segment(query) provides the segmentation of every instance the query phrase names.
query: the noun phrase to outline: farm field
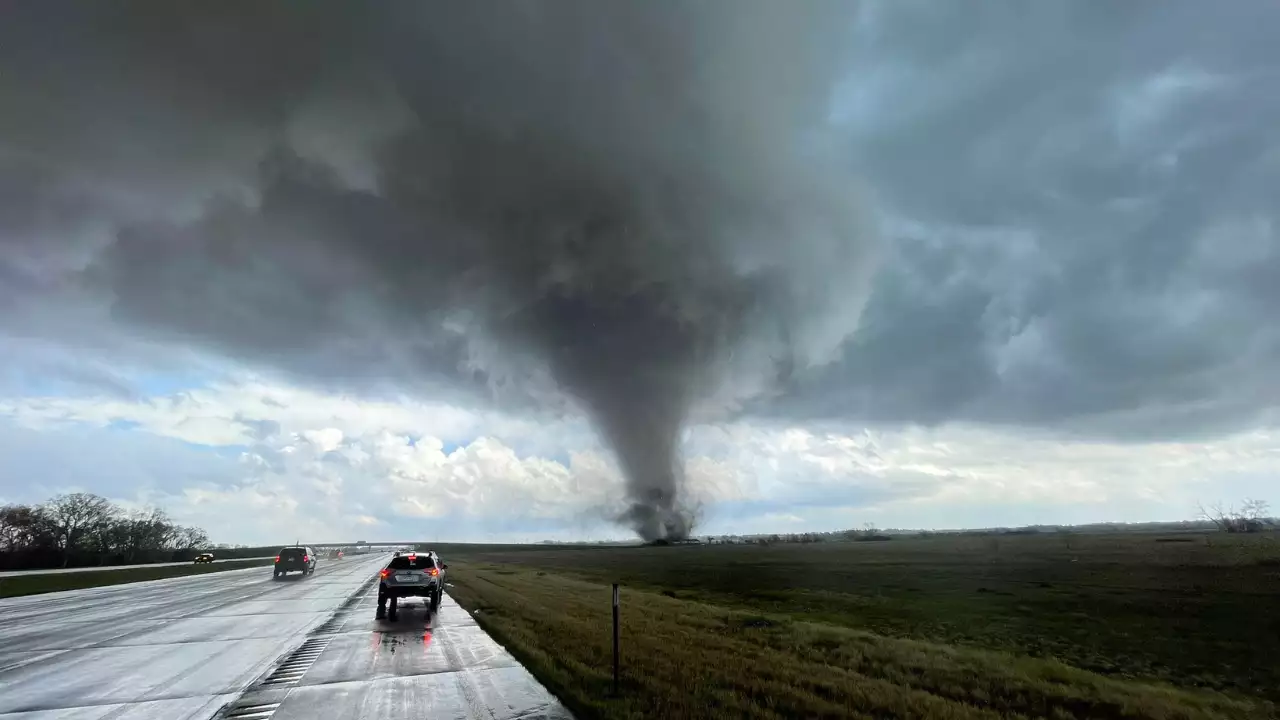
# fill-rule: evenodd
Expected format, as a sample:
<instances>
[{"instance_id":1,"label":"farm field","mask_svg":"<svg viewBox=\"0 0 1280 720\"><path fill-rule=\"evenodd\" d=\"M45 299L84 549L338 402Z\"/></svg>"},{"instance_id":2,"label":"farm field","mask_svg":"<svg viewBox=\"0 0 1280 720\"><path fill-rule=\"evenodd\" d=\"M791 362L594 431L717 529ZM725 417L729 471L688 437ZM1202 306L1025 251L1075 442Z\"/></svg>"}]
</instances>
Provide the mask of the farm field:
<instances>
[{"instance_id":1,"label":"farm field","mask_svg":"<svg viewBox=\"0 0 1280 720\"><path fill-rule=\"evenodd\" d=\"M885 542L645 547L435 545L450 564L451 594L582 717L840 717L1275 718L1280 692L1280 539L1270 534L1130 534L1110 535L1045 534L898 538ZM610 587L622 583L622 693L610 697Z\"/></svg>"}]
</instances>

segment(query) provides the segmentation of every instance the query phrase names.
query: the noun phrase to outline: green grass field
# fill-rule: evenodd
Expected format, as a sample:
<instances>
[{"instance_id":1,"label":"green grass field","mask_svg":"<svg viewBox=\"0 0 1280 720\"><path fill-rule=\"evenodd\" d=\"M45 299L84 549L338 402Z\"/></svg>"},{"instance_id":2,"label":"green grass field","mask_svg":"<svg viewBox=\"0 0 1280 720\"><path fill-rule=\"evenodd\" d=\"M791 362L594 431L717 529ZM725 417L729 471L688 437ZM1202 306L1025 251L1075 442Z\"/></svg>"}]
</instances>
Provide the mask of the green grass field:
<instances>
[{"instance_id":1,"label":"green grass field","mask_svg":"<svg viewBox=\"0 0 1280 720\"><path fill-rule=\"evenodd\" d=\"M82 572L39 574L0 577L0 597L12 597L119 584L225 571L269 565L273 563L273 558L222 562L211 564L147 567L112 570L87 570Z\"/></svg>"},{"instance_id":2,"label":"green grass field","mask_svg":"<svg viewBox=\"0 0 1280 720\"><path fill-rule=\"evenodd\" d=\"M946 536L885 542L795 545L620 548L523 546L435 546L450 564L451 594L582 717L836 717L1275 718L1280 682L1280 539L1270 535L1134 535ZM624 691L618 699L609 696L610 582L623 583Z\"/></svg>"}]
</instances>

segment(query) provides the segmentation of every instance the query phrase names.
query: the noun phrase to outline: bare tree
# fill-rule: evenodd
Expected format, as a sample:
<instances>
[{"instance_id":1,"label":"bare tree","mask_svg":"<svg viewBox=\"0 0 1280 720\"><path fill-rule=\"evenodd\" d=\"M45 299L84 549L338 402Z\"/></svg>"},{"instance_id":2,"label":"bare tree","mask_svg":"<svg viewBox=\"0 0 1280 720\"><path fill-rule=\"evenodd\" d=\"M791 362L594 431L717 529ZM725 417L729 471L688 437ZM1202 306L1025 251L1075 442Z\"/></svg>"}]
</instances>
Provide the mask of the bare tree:
<instances>
[{"instance_id":1,"label":"bare tree","mask_svg":"<svg viewBox=\"0 0 1280 720\"><path fill-rule=\"evenodd\" d=\"M58 495L43 506L43 511L49 519L53 530L55 546L62 552L62 566L66 568L72 552L81 546L87 536L96 531L103 523L108 521L117 510L107 499L88 493L73 493L66 495Z\"/></svg>"},{"instance_id":2,"label":"bare tree","mask_svg":"<svg viewBox=\"0 0 1280 720\"><path fill-rule=\"evenodd\" d=\"M170 545L175 533L179 530L162 509L152 509L135 512L129 521L130 534L128 547L131 553L143 550L160 550Z\"/></svg>"},{"instance_id":3,"label":"bare tree","mask_svg":"<svg viewBox=\"0 0 1280 720\"><path fill-rule=\"evenodd\" d=\"M1241 515L1247 520L1258 522L1263 522L1269 519L1269 503L1264 500L1246 498L1241 507Z\"/></svg>"},{"instance_id":4,"label":"bare tree","mask_svg":"<svg viewBox=\"0 0 1280 720\"><path fill-rule=\"evenodd\" d=\"M0 507L0 567L16 569L48 568L95 561L100 564L123 560L127 562L155 562L171 551L209 547L209 537L201 527L179 527L160 509L150 508L127 513L103 498L85 492L58 496L39 506L14 504Z\"/></svg>"},{"instance_id":5,"label":"bare tree","mask_svg":"<svg viewBox=\"0 0 1280 720\"><path fill-rule=\"evenodd\" d=\"M123 543L126 530L123 526L125 521L123 510L108 502L103 511L85 530L86 543L98 554L98 565L105 564L112 553L120 548Z\"/></svg>"},{"instance_id":6,"label":"bare tree","mask_svg":"<svg viewBox=\"0 0 1280 720\"><path fill-rule=\"evenodd\" d=\"M1220 503L1216 503L1207 507L1202 504L1197 504L1198 512L1198 519L1212 523L1221 531L1229 531L1231 510L1227 509Z\"/></svg>"},{"instance_id":7,"label":"bare tree","mask_svg":"<svg viewBox=\"0 0 1280 720\"><path fill-rule=\"evenodd\" d=\"M207 534L203 529L196 527L182 527L177 534L177 549L184 550L188 550L206 547L211 543Z\"/></svg>"},{"instance_id":8,"label":"bare tree","mask_svg":"<svg viewBox=\"0 0 1280 720\"><path fill-rule=\"evenodd\" d=\"M1221 502L1207 507L1199 505L1199 518L1211 522L1221 531L1231 533L1243 533L1258 532L1264 529L1270 524L1268 501L1247 498L1238 509L1234 506L1224 506Z\"/></svg>"},{"instance_id":9,"label":"bare tree","mask_svg":"<svg viewBox=\"0 0 1280 720\"><path fill-rule=\"evenodd\" d=\"M8 505L0 508L0 552L15 553L43 544L48 539L48 522L40 508L26 505Z\"/></svg>"}]
</instances>

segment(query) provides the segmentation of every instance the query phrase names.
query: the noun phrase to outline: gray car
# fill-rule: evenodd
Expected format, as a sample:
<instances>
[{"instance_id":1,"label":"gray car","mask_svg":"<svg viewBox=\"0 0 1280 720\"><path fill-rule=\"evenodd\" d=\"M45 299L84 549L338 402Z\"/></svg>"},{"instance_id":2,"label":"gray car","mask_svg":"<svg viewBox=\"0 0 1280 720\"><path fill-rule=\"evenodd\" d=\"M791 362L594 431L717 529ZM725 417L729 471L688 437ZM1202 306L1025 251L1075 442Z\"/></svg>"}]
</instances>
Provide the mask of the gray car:
<instances>
[{"instance_id":1,"label":"gray car","mask_svg":"<svg viewBox=\"0 0 1280 720\"><path fill-rule=\"evenodd\" d=\"M430 612L437 612L441 601L447 566L432 552L418 554L410 552L393 557L386 567L380 571L378 601L376 618L393 620L397 618L398 600L404 597L426 597Z\"/></svg>"}]
</instances>

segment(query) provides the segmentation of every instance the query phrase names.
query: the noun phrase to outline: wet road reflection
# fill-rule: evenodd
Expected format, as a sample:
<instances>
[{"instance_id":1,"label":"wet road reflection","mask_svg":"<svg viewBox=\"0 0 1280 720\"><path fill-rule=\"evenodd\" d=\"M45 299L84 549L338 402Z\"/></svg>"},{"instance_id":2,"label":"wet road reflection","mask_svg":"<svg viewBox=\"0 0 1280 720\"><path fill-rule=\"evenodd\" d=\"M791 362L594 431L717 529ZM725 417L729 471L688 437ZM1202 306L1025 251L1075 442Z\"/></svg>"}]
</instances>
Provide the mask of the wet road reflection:
<instances>
[{"instance_id":1,"label":"wet road reflection","mask_svg":"<svg viewBox=\"0 0 1280 720\"><path fill-rule=\"evenodd\" d=\"M534 678L476 625L473 619L447 596L435 617L428 614L425 607L414 603L402 608L397 621L374 620L376 591L371 590L359 603L339 614L332 637L304 675L288 688L256 686L237 701L235 707L273 707L271 720L346 718L459 718L568 720L571 716Z\"/></svg>"},{"instance_id":2,"label":"wet road reflection","mask_svg":"<svg viewBox=\"0 0 1280 720\"><path fill-rule=\"evenodd\" d=\"M0 600L0 720L46 720L111 718L115 720L174 720L210 718L318 628L360 591L383 561L379 556L321 562L314 576L273 582L269 567Z\"/></svg>"}]
</instances>

